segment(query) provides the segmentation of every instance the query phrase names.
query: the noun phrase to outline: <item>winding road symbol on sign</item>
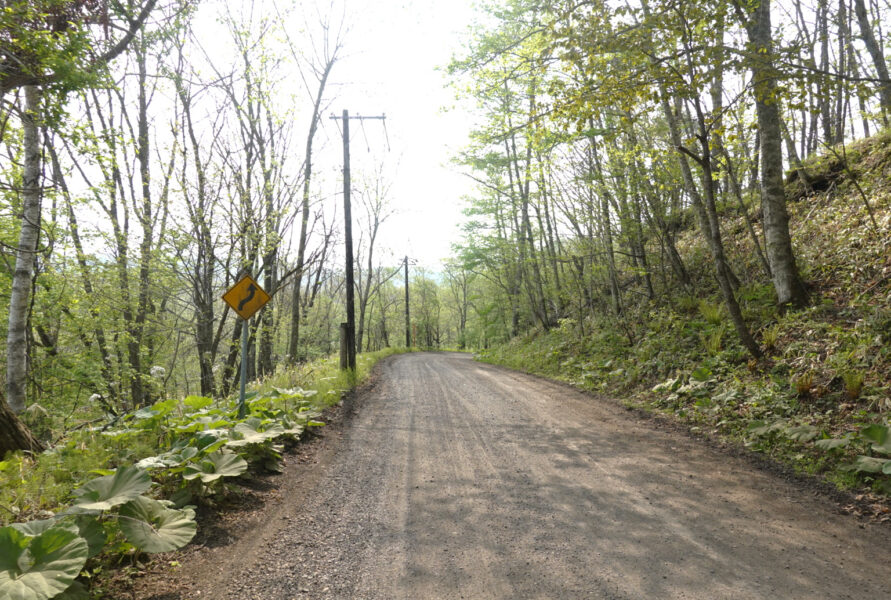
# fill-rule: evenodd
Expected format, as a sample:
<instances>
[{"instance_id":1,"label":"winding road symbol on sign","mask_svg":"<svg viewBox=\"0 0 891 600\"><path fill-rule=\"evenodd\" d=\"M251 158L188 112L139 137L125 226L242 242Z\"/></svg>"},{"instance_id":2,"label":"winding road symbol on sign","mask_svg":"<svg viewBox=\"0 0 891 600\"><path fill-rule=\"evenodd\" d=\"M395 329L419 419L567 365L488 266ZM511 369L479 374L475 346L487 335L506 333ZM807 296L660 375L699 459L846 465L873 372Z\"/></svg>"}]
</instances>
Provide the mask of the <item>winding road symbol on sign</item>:
<instances>
[{"instance_id":1,"label":"winding road symbol on sign","mask_svg":"<svg viewBox=\"0 0 891 600\"><path fill-rule=\"evenodd\" d=\"M271 297L249 276L245 276L239 281L223 295L223 299L242 319L247 320L268 302Z\"/></svg>"},{"instance_id":2,"label":"winding road symbol on sign","mask_svg":"<svg viewBox=\"0 0 891 600\"><path fill-rule=\"evenodd\" d=\"M257 289L254 284L249 284L247 290L248 288L248 296L241 300L236 310L238 311L242 311L244 307L250 300L254 298Z\"/></svg>"}]
</instances>

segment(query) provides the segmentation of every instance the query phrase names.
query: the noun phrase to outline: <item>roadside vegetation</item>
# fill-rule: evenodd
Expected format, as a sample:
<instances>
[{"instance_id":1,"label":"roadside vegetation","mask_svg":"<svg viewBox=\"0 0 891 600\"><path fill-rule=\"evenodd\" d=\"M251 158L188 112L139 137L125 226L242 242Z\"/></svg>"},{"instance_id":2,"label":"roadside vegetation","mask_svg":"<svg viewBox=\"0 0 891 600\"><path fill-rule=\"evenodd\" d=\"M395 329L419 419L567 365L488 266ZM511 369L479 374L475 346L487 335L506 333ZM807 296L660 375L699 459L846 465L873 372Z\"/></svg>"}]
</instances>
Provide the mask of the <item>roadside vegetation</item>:
<instances>
[{"instance_id":1,"label":"roadside vegetation","mask_svg":"<svg viewBox=\"0 0 891 600\"><path fill-rule=\"evenodd\" d=\"M102 594L103 572L110 568L136 565L143 554L168 552L186 545L197 532L195 516L197 507L224 507L231 497L240 495L240 483L259 474L280 472L282 455L313 428L323 426L322 413L367 377L372 366L380 359L400 350L391 349L358 356L356 373L340 370L337 358L319 360L281 371L249 387L246 417L238 420L236 399L221 401L199 396L166 399L121 416L96 422L84 409L69 417L85 425L57 440L52 448L38 455L10 454L0 463L0 539L0 596L27 600L94 597Z\"/></svg>"},{"instance_id":2,"label":"roadside vegetation","mask_svg":"<svg viewBox=\"0 0 891 600\"><path fill-rule=\"evenodd\" d=\"M362 379L376 359L394 351L391 340L431 338L435 287L428 274L413 266L409 284L403 262L374 245L392 210L388 207L391 170L356 155L352 168L357 349L363 351L354 380L341 373L328 357L337 351L346 295L340 224L330 164L320 159L324 112L330 105L347 32L346 14L333 4L228 2L220 3L144 0L125 3L37 0L5 3L0 17L0 308L7 326L0 350L5 375L0 396L0 597L27 600L102 595L99 572L187 544L196 531L195 509L226 502L248 476L277 470L282 451L318 425L319 414ZM250 320L242 320L220 297L249 274L271 298ZM233 395L239 386L242 363L252 390L247 419L235 418ZM412 319L405 319L406 284L414 299Z\"/></svg>"},{"instance_id":3,"label":"roadside vegetation","mask_svg":"<svg viewBox=\"0 0 891 600\"><path fill-rule=\"evenodd\" d=\"M870 2L671 1L651 0L631 3L510 0L490 6L475 28L466 50L449 68L456 91L479 107L480 121L469 146L455 159L479 185L468 200L464 239L455 247L454 266L467 280L463 337L482 359L549 376L644 408L671 413L704 433L733 440L847 488L891 493L891 207L891 132L891 94L880 31L887 28L889 12Z\"/></svg>"},{"instance_id":4,"label":"roadside vegetation","mask_svg":"<svg viewBox=\"0 0 891 600\"><path fill-rule=\"evenodd\" d=\"M828 181L830 191L802 196L794 180L787 185L793 240L812 300L805 309L779 310L768 282L744 281L737 292L742 309L765 354L755 361L733 334L717 294L710 287L704 244L693 227L679 233L676 246L692 273L702 274L695 284L700 294L671 294L662 303L634 306L618 320L612 316L593 316L581 323L569 317L547 331L536 328L508 342L478 352L482 360L554 378L637 407L670 413L700 432L736 442L847 489L868 488L879 494L891 495L891 438L888 419L891 412L891 225L891 135L884 133L804 163L814 178ZM749 270L758 271L745 223L732 206L722 214L728 233L726 242ZM867 194L871 204L868 211L861 194ZM838 157L842 152L848 159L843 167Z\"/></svg>"}]
</instances>

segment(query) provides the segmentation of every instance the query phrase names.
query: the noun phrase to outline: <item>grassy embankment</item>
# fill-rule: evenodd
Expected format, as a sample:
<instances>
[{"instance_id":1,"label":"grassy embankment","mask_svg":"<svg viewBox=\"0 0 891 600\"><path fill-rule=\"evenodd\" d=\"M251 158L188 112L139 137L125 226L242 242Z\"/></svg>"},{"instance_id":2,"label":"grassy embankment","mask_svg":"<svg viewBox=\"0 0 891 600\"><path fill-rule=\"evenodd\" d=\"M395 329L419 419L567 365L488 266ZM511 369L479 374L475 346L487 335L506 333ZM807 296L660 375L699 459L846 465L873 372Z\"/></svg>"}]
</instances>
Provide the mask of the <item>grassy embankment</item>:
<instances>
[{"instance_id":1,"label":"grassy embankment","mask_svg":"<svg viewBox=\"0 0 891 600\"><path fill-rule=\"evenodd\" d=\"M201 433L200 414L214 415L204 418L207 426L217 430L235 426L235 397L206 404L195 397L163 401L155 405L163 413L162 418L144 411L125 416L115 423L95 422L98 407L86 405L78 406L72 414L43 417L40 426L52 428L51 434L56 440L48 451L34 457L15 454L6 456L0 463L0 525L48 517L70 503L73 491L87 481L118 467L132 465L145 458L168 451L174 443L183 443L183 435ZM383 357L403 351L398 348L358 355L356 373L353 377L339 370L337 357L315 361L289 369L283 369L263 380L249 385L249 395L262 401L266 411L280 410L283 414L296 405L289 393L278 400L276 390L291 392L306 400L300 407L315 414L340 401L343 394L365 380L374 364ZM54 406L47 404L47 415L54 415Z\"/></svg>"},{"instance_id":2,"label":"grassy embankment","mask_svg":"<svg viewBox=\"0 0 891 600\"><path fill-rule=\"evenodd\" d=\"M725 242L733 265L743 284L737 293L746 318L767 356L763 361L753 362L737 341L714 285L710 259L701 235L691 228L680 235L679 249L704 296L677 296L629 308L621 326L612 318L595 318L582 325L571 320L548 332L536 331L480 354L482 360L554 378L640 408L673 414L695 431L739 443L792 466L800 472L818 475L844 489L870 488L880 494L891 494L891 435L888 428L891 415L891 131L807 161L804 166L813 183L810 191L795 177L786 184L793 240L800 268L812 294L809 308L783 313L775 307L773 289L761 270L743 219L733 207L724 207Z\"/></svg>"}]
</instances>

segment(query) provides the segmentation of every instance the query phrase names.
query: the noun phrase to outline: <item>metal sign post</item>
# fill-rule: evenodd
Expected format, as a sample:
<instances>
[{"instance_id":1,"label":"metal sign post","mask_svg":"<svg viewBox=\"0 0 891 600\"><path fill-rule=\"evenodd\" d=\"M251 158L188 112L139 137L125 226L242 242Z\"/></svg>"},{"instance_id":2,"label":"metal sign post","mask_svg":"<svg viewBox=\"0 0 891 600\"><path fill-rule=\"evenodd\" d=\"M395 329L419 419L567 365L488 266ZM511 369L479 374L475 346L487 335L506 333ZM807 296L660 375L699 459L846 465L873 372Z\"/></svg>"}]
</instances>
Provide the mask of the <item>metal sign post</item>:
<instances>
[{"instance_id":1,"label":"metal sign post","mask_svg":"<svg viewBox=\"0 0 891 600\"><path fill-rule=\"evenodd\" d=\"M240 389L239 396L237 417L242 420L245 416L246 410L245 404L247 369L248 335L248 320L242 320L241 350L240 383Z\"/></svg>"},{"instance_id":2,"label":"metal sign post","mask_svg":"<svg viewBox=\"0 0 891 600\"><path fill-rule=\"evenodd\" d=\"M269 301L270 297L249 275L245 275L242 279L226 292L222 298L242 319L241 353L240 386L240 391L238 407L238 418L244 418L246 412L245 401L247 370L248 330L249 326L248 322L250 318Z\"/></svg>"}]
</instances>

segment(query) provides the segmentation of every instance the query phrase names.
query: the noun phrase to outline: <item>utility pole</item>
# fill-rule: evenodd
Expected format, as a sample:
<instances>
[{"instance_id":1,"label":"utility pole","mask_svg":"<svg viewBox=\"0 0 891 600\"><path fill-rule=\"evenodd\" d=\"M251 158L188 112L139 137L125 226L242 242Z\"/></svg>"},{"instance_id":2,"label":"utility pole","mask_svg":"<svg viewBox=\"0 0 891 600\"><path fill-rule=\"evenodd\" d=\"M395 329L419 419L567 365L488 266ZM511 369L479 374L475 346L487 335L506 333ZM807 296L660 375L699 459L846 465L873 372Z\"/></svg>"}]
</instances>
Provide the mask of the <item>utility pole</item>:
<instances>
[{"instance_id":1,"label":"utility pole","mask_svg":"<svg viewBox=\"0 0 891 600\"><path fill-rule=\"evenodd\" d=\"M349 116L348 110L344 109L341 117L331 116L332 120L342 119L343 149L343 190L345 229L345 250L346 302L347 322L341 325L341 352L340 367L344 370L348 369L355 370L356 366L354 276L350 190L350 151L349 120L365 120L369 119L384 120L386 115L376 116Z\"/></svg>"},{"instance_id":2,"label":"utility pole","mask_svg":"<svg viewBox=\"0 0 891 600\"><path fill-rule=\"evenodd\" d=\"M408 256L405 256L404 262L405 284L405 326L406 348L411 348L411 343L410 319L409 298L409 289L408 266Z\"/></svg>"}]
</instances>

